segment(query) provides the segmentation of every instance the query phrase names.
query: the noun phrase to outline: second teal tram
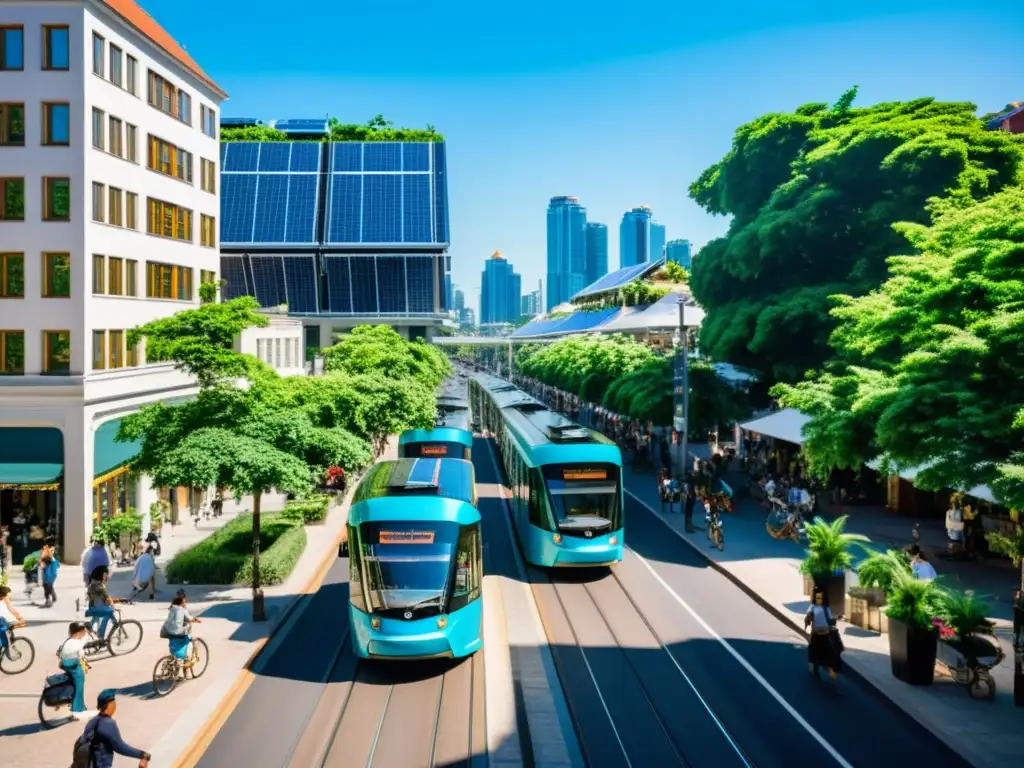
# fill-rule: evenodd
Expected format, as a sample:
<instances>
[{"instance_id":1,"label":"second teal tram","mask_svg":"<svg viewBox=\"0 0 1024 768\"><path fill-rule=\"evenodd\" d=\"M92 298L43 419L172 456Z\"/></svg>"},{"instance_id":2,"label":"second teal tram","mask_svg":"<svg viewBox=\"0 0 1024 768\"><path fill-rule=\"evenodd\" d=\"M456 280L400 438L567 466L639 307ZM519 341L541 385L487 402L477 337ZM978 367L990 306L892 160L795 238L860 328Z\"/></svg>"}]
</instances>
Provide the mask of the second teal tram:
<instances>
[{"instance_id":1,"label":"second teal tram","mask_svg":"<svg viewBox=\"0 0 1024 768\"><path fill-rule=\"evenodd\" d=\"M588 567L610 565L622 561L624 541L624 494L622 484L622 460L620 448L601 434L570 421L503 379L481 374L470 381L470 400L474 421L494 435L512 493L512 521L526 561L532 564L547 567Z\"/></svg>"},{"instance_id":2,"label":"second teal tram","mask_svg":"<svg viewBox=\"0 0 1024 768\"><path fill-rule=\"evenodd\" d=\"M399 437L398 453L401 458L440 458L471 459L471 452L473 435L470 423L469 403L465 397L457 394L447 394L438 398L436 423L432 429L417 429L405 430Z\"/></svg>"},{"instance_id":3,"label":"second teal tram","mask_svg":"<svg viewBox=\"0 0 1024 768\"><path fill-rule=\"evenodd\" d=\"M352 644L356 655L365 659L396 659L457 658L471 655L482 647L482 538L472 463L464 460L415 458L381 461L370 469L356 489L349 513L346 542L341 545L338 555L350 557L350 620Z\"/></svg>"}]
</instances>

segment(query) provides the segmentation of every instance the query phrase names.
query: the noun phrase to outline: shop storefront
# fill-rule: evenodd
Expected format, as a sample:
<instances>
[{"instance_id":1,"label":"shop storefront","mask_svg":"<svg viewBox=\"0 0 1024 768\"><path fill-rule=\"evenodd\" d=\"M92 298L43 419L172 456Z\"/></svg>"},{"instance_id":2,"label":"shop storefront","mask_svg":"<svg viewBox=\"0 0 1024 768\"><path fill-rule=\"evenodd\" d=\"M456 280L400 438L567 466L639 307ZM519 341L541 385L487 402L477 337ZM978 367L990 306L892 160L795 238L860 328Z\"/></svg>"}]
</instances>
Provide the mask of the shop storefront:
<instances>
[{"instance_id":1,"label":"shop storefront","mask_svg":"<svg viewBox=\"0 0 1024 768\"><path fill-rule=\"evenodd\" d=\"M92 491L92 513L94 526L136 507L136 478L129 470L129 462L137 455L142 445L137 441L126 443L116 441L116 437L120 424L119 420L103 423L96 429L94 440L94 470L95 474Z\"/></svg>"},{"instance_id":2,"label":"shop storefront","mask_svg":"<svg viewBox=\"0 0 1024 768\"><path fill-rule=\"evenodd\" d=\"M61 546L64 526L63 495L64 449L62 432L56 428L0 427L0 524L6 526L9 533L8 541L14 565L21 563L25 556L41 548L44 538L52 535Z\"/></svg>"}]
</instances>

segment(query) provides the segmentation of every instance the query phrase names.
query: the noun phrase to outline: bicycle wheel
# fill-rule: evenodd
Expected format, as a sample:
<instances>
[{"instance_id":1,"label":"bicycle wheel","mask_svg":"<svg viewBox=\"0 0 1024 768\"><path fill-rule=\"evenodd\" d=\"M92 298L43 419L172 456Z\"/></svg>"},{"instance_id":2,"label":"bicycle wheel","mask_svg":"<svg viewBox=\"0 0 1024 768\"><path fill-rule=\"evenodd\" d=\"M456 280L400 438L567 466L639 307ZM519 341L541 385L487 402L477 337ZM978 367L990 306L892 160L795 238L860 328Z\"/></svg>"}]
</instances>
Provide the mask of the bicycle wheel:
<instances>
[{"instance_id":1,"label":"bicycle wheel","mask_svg":"<svg viewBox=\"0 0 1024 768\"><path fill-rule=\"evenodd\" d=\"M28 638L22 637L9 638L9 646L7 650L0 653L0 671L9 675L21 674L32 666L35 656L35 649L33 644Z\"/></svg>"},{"instance_id":2,"label":"bicycle wheel","mask_svg":"<svg viewBox=\"0 0 1024 768\"><path fill-rule=\"evenodd\" d=\"M43 728L49 730L68 723L74 720L71 710L71 703L57 707L51 707L46 704L42 696L40 696L37 708L37 714L40 722Z\"/></svg>"},{"instance_id":3,"label":"bicycle wheel","mask_svg":"<svg viewBox=\"0 0 1024 768\"><path fill-rule=\"evenodd\" d=\"M177 660L171 654L159 659L155 666L152 679L154 693L158 696L162 697L171 693L176 686L179 678L179 665Z\"/></svg>"},{"instance_id":4,"label":"bicycle wheel","mask_svg":"<svg viewBox=\"0 0 1024 768\"><path fill-rule=\"evenodd\" d=\"M204 674L208 666L210 657L208 647L204 640L200 638L194 638L192 641L192 654L187 669L193 679L197 679Z\"/></svg>"},{"instance_id":5,"label":"bicycle wheel","mask_svg":"<svg viewBox=\"0 0 1024 768\"><path fill-rule=\"evenodd\" d=\"M107 642L107 647L112 657L132 653L140 646L143 635L143 629L141 623L136 620L125 620L117 624L109 634Z\"/></svg>"}]
</instances>

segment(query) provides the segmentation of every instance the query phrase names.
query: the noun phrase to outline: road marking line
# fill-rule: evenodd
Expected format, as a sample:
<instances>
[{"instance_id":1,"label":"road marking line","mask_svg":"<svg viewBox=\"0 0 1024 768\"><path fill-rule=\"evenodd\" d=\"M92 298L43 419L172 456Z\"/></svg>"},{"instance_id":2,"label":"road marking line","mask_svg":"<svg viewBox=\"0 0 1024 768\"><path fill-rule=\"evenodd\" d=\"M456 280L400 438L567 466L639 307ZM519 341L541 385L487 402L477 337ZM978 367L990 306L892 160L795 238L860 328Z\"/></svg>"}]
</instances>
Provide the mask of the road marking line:
<instances>
[{"instance_id":1,"label":"road marking line","mask_svg":"<svg viewBox=\"0 0 1024 768\"><path fill-rule=\"evenodd\" d=\"M670 586L648 561L631 547L627 547L645 567L655 579L690 616L740 664L776 701L838 764L844 768L854 768L791 704L725 639L720 635ZM652 513L677 535L682 535L665 521L646 503L627 489L626 492Z\"/></svg>"}]
</instances>

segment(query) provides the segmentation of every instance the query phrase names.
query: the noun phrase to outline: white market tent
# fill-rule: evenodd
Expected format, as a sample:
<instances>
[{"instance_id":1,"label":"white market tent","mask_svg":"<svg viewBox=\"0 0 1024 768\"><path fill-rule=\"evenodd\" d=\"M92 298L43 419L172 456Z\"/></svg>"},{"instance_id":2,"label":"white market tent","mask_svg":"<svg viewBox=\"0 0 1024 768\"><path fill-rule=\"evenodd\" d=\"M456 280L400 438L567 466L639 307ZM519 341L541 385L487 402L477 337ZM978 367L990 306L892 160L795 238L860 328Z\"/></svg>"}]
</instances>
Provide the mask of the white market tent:
<instances>
[{"instance_id":1,"label":"white market tent","mask_svg":"<svg viewBox=\"0 0 1024 768\"><path fill-rule=\"evenodd\" d=\"M804 441L803 428L810 421L810 417L793 408L788 408L740 425L741 429L798 445L802 445Z\"/></svg>"},{"instance_id":2,"label":"white market tent","mask_svg":"<svg viewBox=\"0 0 1024 768\"><path fill-rule=\"evenodd\" d=\"M994 504L998 504L989 486L982 485L965 492L966 495ZM898 470L897 475L902 479L908 482L913 483L917 475L929 466L929 464L924 464L916 467ZM880 469L882 462L882 458L877 458L867 463L868 467L876 471Z\"/></svg>"}]
</instances>

